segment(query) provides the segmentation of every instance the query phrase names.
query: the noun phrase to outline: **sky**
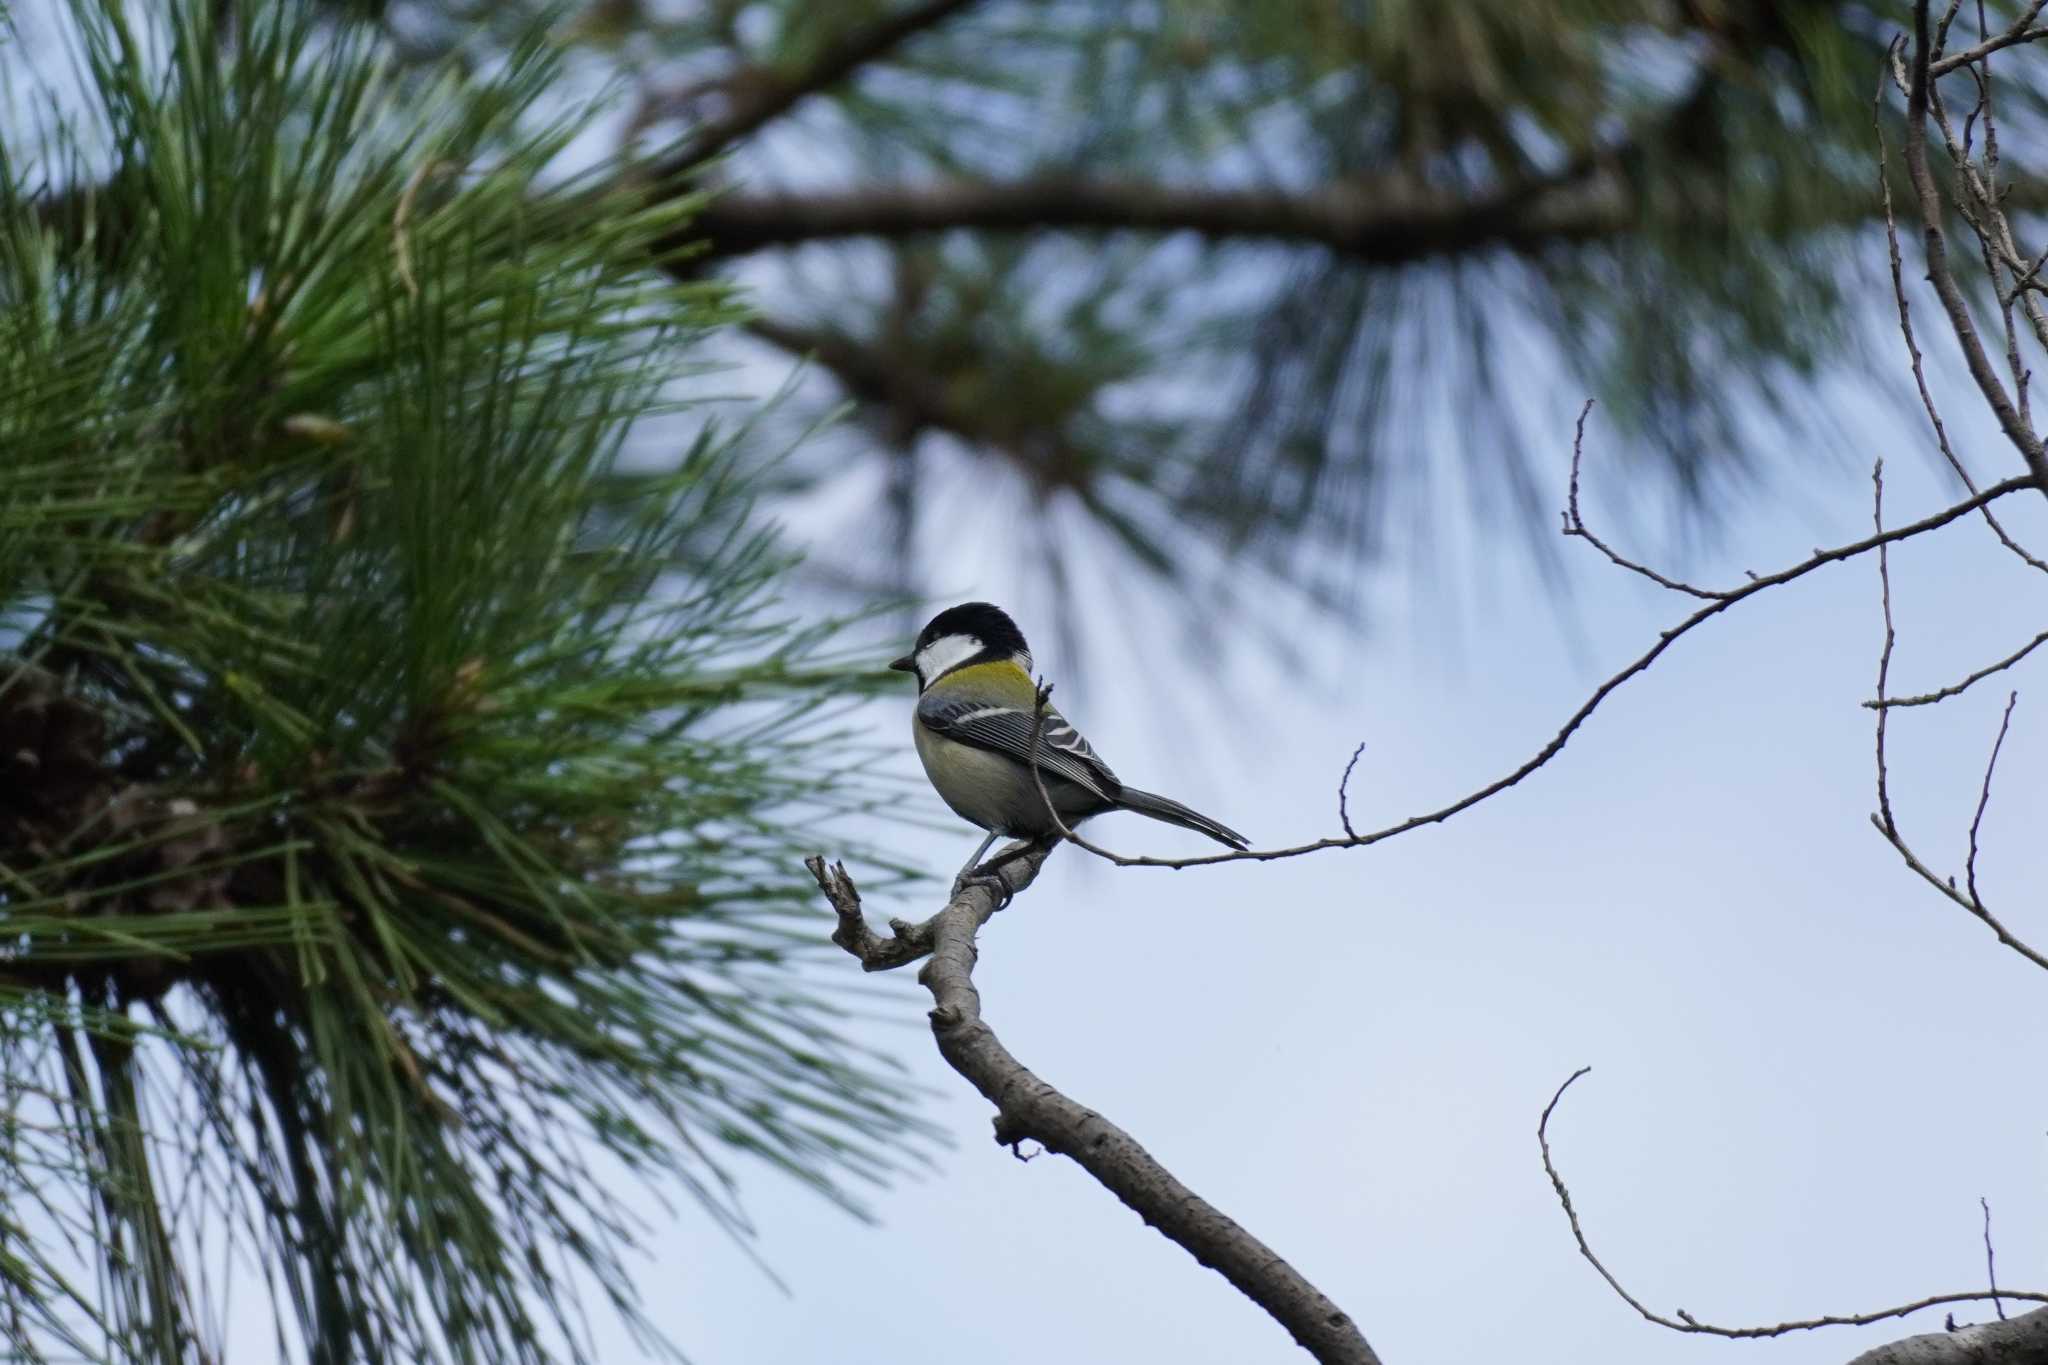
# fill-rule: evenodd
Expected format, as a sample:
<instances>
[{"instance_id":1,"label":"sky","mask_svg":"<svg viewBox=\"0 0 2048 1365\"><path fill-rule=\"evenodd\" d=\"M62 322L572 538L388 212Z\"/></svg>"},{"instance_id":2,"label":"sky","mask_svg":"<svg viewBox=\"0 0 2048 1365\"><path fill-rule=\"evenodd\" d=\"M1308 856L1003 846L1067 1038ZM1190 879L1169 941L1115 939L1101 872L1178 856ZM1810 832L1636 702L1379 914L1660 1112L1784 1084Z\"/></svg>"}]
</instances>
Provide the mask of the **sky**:
<instances>
[{"instance_id":1,"label":"sky","mask_svg":"<svg viewBox=\"0 0 2048 1365\"><path fill-rule=\"evenodd\" d=\"M1872 690L1880 632L1875 561L1866 558L1766 593L1699 629L1611 699L1556 760L1516 788L1453 820L1368 849L1183 872L1112 868L1070 848L983 931L978 979L988 1023L1027 1066L1131 1132L1178 1176L1281 1253L1353 1316L1388 1365L1512 1358L1582 1362L1833 1362L1942 1321L1940 1315L1738 1343L1676 1334L1641 1321L1579 1256L1537 1155L1536 1117L1567 1075L1589 1066L1552 1121L1554 1154L1595 1247L1621 1281L1653 1308L1737 1326L1857 1311L1985 1283L1982 1198L1990 1204L2000 1283L2048 1291L2048 1095L2038 1083L2048 979L1908 872L1873 831ZM1350 810L1362 830L1441 805L1523 762L1595 686L1692 607L1568 544L1563 592L1468 530L1482 585L1457 612L1398 572L1377 581L1360 630L1305 616L1294 628L1302 660L1247 644L1191 661L1179 604L1139 590L1102 595L1075 630L1095 647L1081 668L1041 600L1021 599L1000 497L955 498L935 528L946 599L1012 602L1067 713L1128 781L1173 795L1273 846L1337 832L1337 777L1361 740ZM1193 1365L1304 1359L1279 1327L1058 1156L1020 1161L990 1140L989 1107L937 1057L910 971L849 1033L899 1056L954 1142L923 1177L874 1194L868 1223L765 1171L747 1172L760 1268L686 1203L658 1226L634 1278L653 1318L701 1365L1009 1365L1167 1360ZM1911 839L1936 868L1957 872L2008 686L2022 692L1982 828L1984 892L2020 935L2047 945L2048 690L2039 661L1893 726L1893 798ZM1894 524L1954 500L1923 427L1851 393L1910 382L1894 347L1877 375L1838 376L1841 460L1761 442L1766 480L1680 568L1722 585L1869 533L1871 460L1882 456ZM1936 687L2006 653L2040 630L2044 585L1970 520L1893 558L1897 691ZM1587 437L1587 515L1628 552L1658 558L1663 523L1627 513L1634 461L1595 413ZM1936 384L1958 445L1987 478L2017 470L1975 398L1952 375ZM893 846L948 874L980 838L929 799L935 829L881 831ZM1121 815L1090 825L1090 837L1125 852L1202 853L1197 836ZM1578 390L1527 395L1556 452L1548 483L1562 505ZM237 1301L234 1361L269 1358L268 1306ZM2001 508L2011 529L2048 548L2048 502L2025 497ZM908 685L868 718L910 755ZM875 898L872 917L929 915L939 903ZM605 1359L638 1359L632 1340L598 1318ZM820 831L853 847L876 830Z\"/></svg>"},{"instance_id":2,"label":"sky","mask_svg":"<svg viewBox=\"0 0 2048 1365\"><path fill-rule=\"evenodd\" d=\"M1536 1118L1563 1079L1590 1065L1551 1123L1554 1153L1598 1254L1647 1305L1734 1326L1851 1312L1985 1284L1982 1198L1990 1202L2000 1284L2048 1289L2047 1101L2034 1083L2048 980L1908 871L1874 831L1872 693L1881 628L1875 560L1860 560L1761 595L1697 631L1616 695L1548 768L1473 812L1373 848L1187 872L1112 868L1070 848L980 936L985 1018L1026 1066L1127 1129L1183 1180L1267 1242L1353 1315L1384 1360L1833 1361L1942 1322L1939 1311L1899 1324L1736 1342L1679 1335L1640 1320L1579 1257L1538 1158ZM687 1213L660 1237L639 1281L658 1320L698 1362L1235 1362L1302 1358L1281 1329L1058 1156L1021 1162L989 1139L990 1108L938 1059L924 1026L925 997L910 981L858 1035L901 1056L956 1142L927 1177L879 1195L871 1225L764 1178L751 1187L759 1250L786 1293ZM1166 722L1126 666L1089 667L1061 705L1127 780L1171 793L1273 846L1335 833L1337 775L1363 739L1350 807L1361 830L1436 806L1512 768L1539 747L1591 689L1692 608L1574 544L1563 598L1510 561L1450 640L1428 595L1388 580L1363 640L1327 625L1302 639L1310 667L1242 649L1188 671L1170 603L1083 624L1169 663L1177 685L1222 693L1229 704ZM1841 433L1846 462L1768 452L1775 474L1718 541L1678 565L1703 583L1731 583L1869 532L1871 459L1883 456L1893 525L1953 501L1920 429L1866 402ZM1937 686L2013 649L2038 631L2043 586L1972 520L1894 554L1895 693ZM1956 873L2008 684L1994 679L1937 711L1900 713L1891 738L1894 804L1923 857ZM2034 832L2048 770L2048 709L2037 666L2011 676L2021 695L1982 829L1981 885L2019 934L2048 942L2048 844ZM1618 546L1653 555L1661 536L1616 512L1629 461L1595 414L1587 441L1587 516ZM1938 380L1946 415L1977 470L2000 477L2016 464L1960 385ZM1197 836L1120 815L1091 824L1090 836L1123 852L1201 852ZM977 831L899 837L935 869L955 867ZM952 596L1005 598L1006 564L993 550ZM2048 508L2008 499L2006 523L2048 545ZM1574 403L1555 412L1555 496L1562 505ZM872 710L880 734L908 725L908 687ZM870 904L871 916L930 914L930 904ZM1057 681L1064 662L1039 645L1038 665Z\"/></svg>"}]
</instances>

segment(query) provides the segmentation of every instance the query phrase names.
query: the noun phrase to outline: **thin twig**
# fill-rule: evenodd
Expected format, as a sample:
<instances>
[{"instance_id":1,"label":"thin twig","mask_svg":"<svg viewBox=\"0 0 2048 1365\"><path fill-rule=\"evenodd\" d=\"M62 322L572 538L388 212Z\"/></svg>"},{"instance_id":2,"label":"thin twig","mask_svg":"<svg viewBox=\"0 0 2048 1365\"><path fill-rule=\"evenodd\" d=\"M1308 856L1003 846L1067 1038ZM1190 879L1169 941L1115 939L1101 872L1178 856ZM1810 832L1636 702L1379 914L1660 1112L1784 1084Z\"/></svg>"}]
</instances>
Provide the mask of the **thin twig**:
<instances>
[{"instance_id":1,"label":"thin twig","mask_svg":"<svg viewBox=\"0 0 2048 1365\"><path fill-rule=\"evenodd\" d=\"M1894 298L1916 388L1944 458L1972 496L1978 491L1976 482L1953 447L1926 380L1923 359L1913 329L1910 306L1904 285L1902 259L1888 172L1888 157L1883 130L1882 107L1884 80L1882 73L1873 103L1873 124L1877 153L1877 173ZM1998 540L2012 553L2037 570L2048 574L2048 564L2022 547L2008 533L1988 506L1980 510L1983 518ZM1890 53L1896 61L1897 42Z\"/></svg>"},{"instance_id":2,"label":"thin twig","mask_svg":"<svg viewBox=\"0 0 2048 1365\"><path fill-rule=\"evenodd\" d=\"M1567 503L1563 518L1563 535L1585 540L1614 565L1645 578L1666 589L1710 601L1716 601L1728 596L1725 592L1706 589L1669 577L1646 565L1623 557L1588 528L1580 512L1580 475L1585 424L1595 402L1590 397L1584 403L1575 425Z\"/></svg>"},{"instance_id":3,"label":"thin twig","mask_svg":"<svg viewBox=\"0 0 2048 1365\"><path fill-rule=\"evenodd\" d=\"M2000 34L1961 52L1944 56L1930 65L1930 74L1938 78L1963 67L1977 63L1991 53L2013 45L2048 39L2048 27L2031 27L2033 21L2041 12L2048 0L2033 0L2016 21Z\"/></svg>"},{"instance_id":4,"label":"thin twig","mask_svg":"<svg viewBox=\"0 0 2048 1365\"><path fill-rule=\"evenodd\" d=\"M1949 267L1942 220L1943 204L1929 167L1925 138L1931 85L1928 0L1916 0L1914 8L1915 32L1904 144L1905 163L1921 214L1923 246L1929 281L1933 284L1963 353L1972 379L2026 465L2037 488L2048 497L2048 454L2038 436L2021 420L2011 398L1994 371L1970 315L1968 304Z\"/></svg>"},{"instance_id":5,"label":"thin twig","mask_svg":"<svg viewBox=\"0 0 2048 1365\"><path fill-rule=\"evenodd\" d=\"M1046 784L1043 769L1038 761L1046 712L1054 685L1040 676L1036 684L1033 723L1027 748L1026 766L1033 776L1035 786L1046 813L1062 839L1075 843L1091 851L1095 851L1094 846L1082 839L1067 825L1050 796Z\"/></svg>"},{"instance_id":6,"label":"thin twig","mask_svg":"<svg viewBox=\"0 0 2048 1365\"><path fill-rule=\"evenodd\" d=\"M1981 903L1977 883L1976 869L1980 846L1980 829L1989 803L1992 782L1998 758L2009 729L2010 718L2017 701L2017 691L2010 693L1985 769L1978 802L1969 830L1965 872L1965 885L1971 900Z\"/></svg>"},{"instance_id":7,"label":"thin twig","mask_svg":"<svg viewBox=\"0 0 2048 1365\"><path fill-rule=\"evenodd\" d=\"M1986 1260L1987 1279L1998 1318L2002 1321L2007 1320L2007 1314L2003 1308L1996 1281L1995 1254L1991 1229L1991 1213L1987 1197L1979 1196L1983 1215L1982 1234Z\"/></svg>"},{"instance_id":8,"label":"thin twig","mask_svg":"<svg viewBox=\"0 0 2048 1365\"><path fill-rule=\"evenodd\" d=\"M1977 892L1974 876L1977 831L1988 797L1991 774L2006 730L2003 722L1987 768L1975 822L1971 828L1969 862L1966 866L1967 890L1958 888L1954 878L1940 876L1919 857L1900 831L1889 798L1889 779L1887 757L1887 724L1891 706L1886 695L1889 668L1896 640L1889 581L1887 542L1878 545L1878 562L1884 632L1877 673L1875 747L1877 811L1870 816L1873 826L1899 854L1907 867L1934 889L1985 924L2002 943L2036 965L2048 971L2048 956L2017 937L1990 911ZM1882 460L1873 469L1873 522L1882 536ZM2013 706L2010 700L2005 713L2007 723Z\"/></svg>"},{"instance_id":9,"label":"thin twig","mask_svg":"<svg viewBox=\"0 0 2048 1365\"><path fill-rule=\"evenodd\" d=\"M1889 545L1937 530L2000 498L2037 487L2031 476L2016 476L1920 520L1840 546L1815 550L1809 557L1779 571L1757 577L1705 605L1659 635L1655 644L1595 689L1539 751L1505 775L1441 807L1364 834L1334 836L1290 847L1244 850L1179 858L1129 857L1098 846L1061 825L1062 836L1087 851L1117 865L1175 869L1245 861L1270 861L1307 855L1328 849L1366 847L1448 820L1519 784L1554 758L1609 696L1653 665L1680 637L1757 593L1789 583L1826 566L1850 560Z\"/></svg>"},{"instance_id":10,"label":"thin twig","mask_svg":"<svg viewBox=\"0 0 2048 1365\"><path fill-rule=\"evenodd\" d=\"M1881 544L1878 549L1878 572L1881 590L1883 637L1876 677L1876 702L1875 749L1877 798L1884 829L1896 838L1896 824L1889 799L1887 755L1887 726L1889 710L1886 704L1889 669L1895 646L1896 634L1892 606L1888 562L1888 546ZM1882 459L1873 466L1873 521L1878 533L1882 533Z\"/></svg>"},{"instance_id":11,"label":"thin twig","mask_svg":"<svg viewBox=\"0 0 2048 1365\"><path fill-rule=\"evenodd\" d=\"M1957 682L1931 692L1908 697L1896 697L1881 701L1875 700L1865 701L1863 705L1871 709L1909 707L1935 704L1961 694L1976 683L2016 665L2044 643L2048 643L2048 631L2044 631L2013 653L1968 675Z\"/></svg>"},{"instance_id":12,"label":"thin twig","mask_svg":"<svg viewBox=\"0 0 2048 1365\"><path fill-rule=\"evenodd\" d=\"M1338 792L1338 806L1341 824L1348 838L1356 839L1357 835L1348 815L1348 784L1366 745L1362 740L1355 749L1346 765L1340 781Z\"/></svg>"},{"instance_id":13,"label":"thin twig","mask_svg":"<svg viewBox=\"0 0 2048 1365\"><path fill-rule=\"evenodd\" d=\"M1555 1165L1547 1136L1547 1125L1567 1089L1592 1068L1583 1066L1564 1081L1542 1112L1537 1132L1543 1165L1568 1220L1578 1250L1623 1301L1647 1321L1677 1332L1740 1339L1768 1338L1833 1326L1862 1326L1905 1316L1936 1306L1996 1299L1991 1291L1971 1291L1936 1295L1864 1313L1822 1316L1761 1326L1731 1327L1702 1322L1684 1309L1675 1310L1675 1317L1657 1313L1629 1292L1591 1249L1568 1189ZM2006 1297L2048 1304L2048 1293L2000 1291Z\"/></svg>"},{"instance_id":14,"label":"thin twig","mask_svg":"<svg viewBox=\"0 0 2048 1365\"><path fill-rule=\"evenodd\" d=\"M1936 890L1986 925L2001 943L2038 967L2048 971L2048 956L2015 935L1988 908L1980 899L1958 888L1953 877L1942 877L1922 861L1899 832L1874 813L1871 818L1874 827L1899 854L1909 869Z\"/></svg>"}]
</instances>

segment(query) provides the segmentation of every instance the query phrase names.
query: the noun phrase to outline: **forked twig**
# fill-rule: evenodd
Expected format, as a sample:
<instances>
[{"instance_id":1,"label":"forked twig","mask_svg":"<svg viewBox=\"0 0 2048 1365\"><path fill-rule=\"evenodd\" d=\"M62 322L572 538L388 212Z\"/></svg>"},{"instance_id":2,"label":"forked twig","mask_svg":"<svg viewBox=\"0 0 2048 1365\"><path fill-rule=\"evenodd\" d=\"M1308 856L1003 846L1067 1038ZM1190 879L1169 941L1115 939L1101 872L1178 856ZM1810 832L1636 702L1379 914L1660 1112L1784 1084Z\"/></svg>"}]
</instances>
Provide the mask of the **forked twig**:
<instances>
[{"instance_id":1,"label":"forked twig","mask_svg":"<svg viewBox=\"0 0 2048 1365\"><path fill-rule=\"evenodd\" d=\"M1765 1325L1733 1327L1703 1322L1681 1307L1672 1317L1656 1312L1626 1289L1592 1249L1566 1185L1553 1160L1546 1128L1567 1089L1592 1068L1583 1066L1565 1080L1542 1111L1537 1133L1543 1166L1564 1211L1580 1255L1590 1263L1617 1295L1645 1320L1677 1332L1738 1339L1766 1338L1829 1327L1863 1326L1906 1316L1936 1306L1994 1300L1998 1295L2031 1302L2048 1303L2048 1293L2006 1291L1969 1291L1927 1296L1913 1301L1862 1313L1820 1316Z\"/></svg>"},{"instance_id":2,"label":"forked twig","mask_svg":"<svg viewBox=\"0 0 2048 1365\"><path fill-rule=\"evenodd\" d=\"M1521 783L1556 757L1584 724L1615 691L1650 668L1677 641L1706 622L1759 593L1794 581L1818 570L1939 529L2005 496L2037 487L2031 475L2009 478L1925 518L1842 545L1816 550L1806 558L1773 573L1758 576L1712 600L1659 635L1654 644L1597 687L1535 754L1501 777L1442 806L1369 832L1333 836L1289 847L1244 850L1177 858L1122 855L1088 841L1052 815L1064 838L1087 851L1118 866L1176 869L1248 861L1271 861L1307 855L1329 849L1366 847L1448 820Z\"/></svg>"}]
</instances>

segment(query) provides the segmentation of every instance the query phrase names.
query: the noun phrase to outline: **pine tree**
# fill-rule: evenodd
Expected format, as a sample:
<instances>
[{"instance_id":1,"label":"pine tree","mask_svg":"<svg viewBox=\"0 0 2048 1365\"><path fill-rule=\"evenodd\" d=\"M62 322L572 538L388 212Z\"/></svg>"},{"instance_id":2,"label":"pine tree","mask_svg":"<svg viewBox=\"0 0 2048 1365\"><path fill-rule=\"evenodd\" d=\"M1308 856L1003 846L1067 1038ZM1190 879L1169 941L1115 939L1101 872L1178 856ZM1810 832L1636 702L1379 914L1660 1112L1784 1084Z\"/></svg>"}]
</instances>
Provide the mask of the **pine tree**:
<instances>
[{"instance_id":1,"label":"pine tree","mask_svg":"<svg viewBox=\"0 0 2048 1365\"><path fill-rule=\"evenodd\" d=\"M895 1168L924 1135L887 1068L835 1041L835 999L805 972L816 918L795 884L815 821L868 805L880 791L833 715L853 689L840 645L777 603L791 559L752 514L754 490L714 431L650 476L631 463L631 441L677 407L675 383L734 314L725 286L663 276L649 243L687 235L698 199L565 153L597 111L562 106L559 50L534 31L485 64L400 62L377 29L310 4L74 1L37 34L9 27L10 109L0 146L0 933L0 1313L13 1359L217 1360L226 1282L259 1266L285 1353L320 1361L592 1359L580 1299L592 1291L644 1330L623 1266L648 1220L620 1197L619 1170L742 1232L733 1161L764 1162L836 1199Z\"/></svg>"},{"instance_id":2,"label":"pine tree","mask_svg":"<svg viewBox=\"0 0 2048 1365\"><path fill-rule=\"evenodd\" d=\"M637 135L681 141L677 167L716 152L694 269L754 286L747 336L770 355L813 361L817 406L853 401L865 420L800 452L790 472L863 490L837 499L861 534L828 535L834 581L939 590L954 585L946 548L964 524L1012 540L1017 576L1040 587L1134 576L1192 589L1212 620L1228 594L1261 605L1292 592L1344 608L1374 565L1411 556L1443 567L1555 542L1546 488L1575 402L1596 395L1644 472L1634 490L1713 516L1735 491L1779 472L1756 449L1825 453L1832 409L1816 399L1814 377L1890 344L1871 99L1911 7L1893 0L1159 0L745 0L588 0L561 32L594 65L638 90ZM523 7L433 0L389 13L421 52L472 40L476 22ZM1943 8L1951 51L2003 29L2023 4ZM2013 138L2002 170L2014 206L2048 204L2048 182ZM975 524L968 480L1002 489L1000 521ZM2003 92L2009 118L2038 117L2042 93L2017 80Z\"/></svg>"}]
</instances>

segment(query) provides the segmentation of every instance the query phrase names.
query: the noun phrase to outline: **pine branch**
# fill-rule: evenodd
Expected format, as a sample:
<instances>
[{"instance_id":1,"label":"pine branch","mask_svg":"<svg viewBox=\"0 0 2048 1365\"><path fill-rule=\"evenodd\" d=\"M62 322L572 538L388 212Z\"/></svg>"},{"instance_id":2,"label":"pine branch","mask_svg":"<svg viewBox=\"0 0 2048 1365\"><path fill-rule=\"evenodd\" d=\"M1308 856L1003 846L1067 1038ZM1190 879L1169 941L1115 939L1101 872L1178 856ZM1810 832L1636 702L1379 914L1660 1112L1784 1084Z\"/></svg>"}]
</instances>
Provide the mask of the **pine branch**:
<instances>
[{"instance_id":1,"label":"pine branch","mask_svg":"<svg viewBox=\"0 0 2048 1365\"><path fill-rule=\"evenodd\" d=\"M1355 261L1386 266L1493 247L1523 251L1608 237L1633 225L1633 211L1611 187L1596 185L1488 201L1422 197L1384 183L1300 191L1215 189L1102 178L1043 177L1007 183L958 180L929 185L776 193L729 193L711 202L692 227L712 259L814 241L861 237L900 238L955 230L1191 233L1211 241L1271 241L1327 247Z\"/></svg>"},{"instance_id":2,"label":"pine branch","mask_svg":"<svg viewBox=\"0 0 2048 1365\"><path fill-rule=\"evenodd\" d=\"M864 67L885 58L906 41L941 24L970 7L976 0L925 0L845 33L830 41L805 70L787 78L754 73L752 79L729 79L726 88L745 92L728 112L697 127L678 151L662 164L655 177L662 182L672 182L808 98L846 81Z\"/></svg>"},{"instance_id":3,"label":"pine branch","mask_svg":"<svg viewBox=\"0 0 2048 1365\"><path fill-rule=\"evenodd\" d=\"M900 429L907 437L924 428L937 428L971 442L991 442L997 439L974 411L953 399L941 383L906 357L891 356L876 347L827 331L757 316L742 324L743 330L791 355L810 358L832 374L849 396L890 409L903 418Z\"/></svg>"},{"instance_id":4,"label":"pine branch","mask_svg":"<svg viewBox=\"0 0 2048 1365\"><path fill-rule=\"evenodd\" d=\"M1299 191L1208 188L1102 178L1046 177L1012 182L947 181L933 184L767 193L732 192L713 199L691 226L693 237L702 239L700 259L717 259L812 242L859 238L901 239L960 230L1006 233L1063 232L1191 233L1212 243L1262 241L1326 248L1355 263L1387 267L1494 251L1530 254L1621 237L1643 226L1642 213L1613 182L1597 177L1536 192L1478 199L1420 195L1395 183L1365 183ZM1846 198L1831 202L1804 226L1815 229L1879 222L1877 205ZM2015 180L2007 203L2015 210L2048 208L2048 180ZM1709 211L1691 221L1697 232L1714 232L1739 225Z\"/></svg>"}]
</instances>

